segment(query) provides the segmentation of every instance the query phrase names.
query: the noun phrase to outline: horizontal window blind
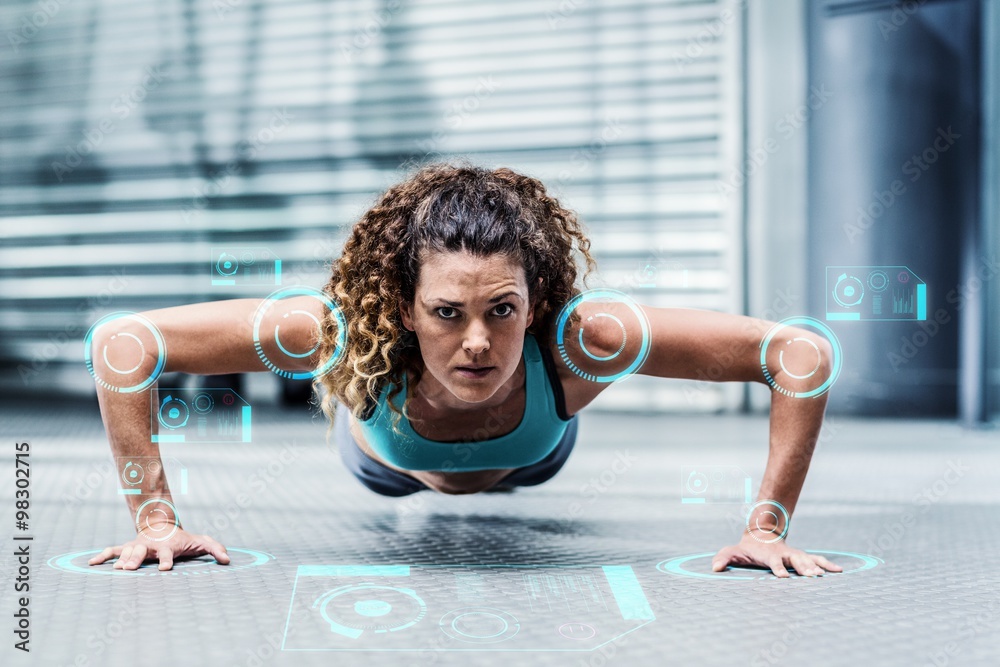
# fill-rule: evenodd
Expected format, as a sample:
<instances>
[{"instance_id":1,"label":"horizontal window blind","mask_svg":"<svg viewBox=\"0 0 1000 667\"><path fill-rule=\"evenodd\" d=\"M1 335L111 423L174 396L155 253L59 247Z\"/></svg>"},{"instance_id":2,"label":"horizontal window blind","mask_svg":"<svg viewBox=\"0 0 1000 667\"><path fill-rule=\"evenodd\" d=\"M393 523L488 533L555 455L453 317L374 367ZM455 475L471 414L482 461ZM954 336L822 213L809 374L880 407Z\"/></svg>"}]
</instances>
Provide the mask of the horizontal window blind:
<instances>
[{"instance_id":1,"label":"horizontal window blind","mask_svg":"<svg viewBox=\"0 0 1000 667\"><path fill-rule=\"evenodd\" d=\"M350 226L381 191L421 163L463 157L484 166L509 166L539 178L584 220L594 243L600 271L592 284L623 288L643 304L739 311L742 244L739 195L719 196L719 184L733 171L740 147L739 57L740 17L730 0L677 1L516 0L469 3L446 0L260 2L251 0L52 2L5 2L0 12L6 52L0 63L0 358L4 389L90 391L80 343L89 325L106 312L154 308L212 299L267 295L275 286L213 286L211 264L217 248L264 249L282 261L282 284L322 285ZM632 378L599 399L606 408L716 410L735 403L721 388Z\"/></svg>"}]
</instances>

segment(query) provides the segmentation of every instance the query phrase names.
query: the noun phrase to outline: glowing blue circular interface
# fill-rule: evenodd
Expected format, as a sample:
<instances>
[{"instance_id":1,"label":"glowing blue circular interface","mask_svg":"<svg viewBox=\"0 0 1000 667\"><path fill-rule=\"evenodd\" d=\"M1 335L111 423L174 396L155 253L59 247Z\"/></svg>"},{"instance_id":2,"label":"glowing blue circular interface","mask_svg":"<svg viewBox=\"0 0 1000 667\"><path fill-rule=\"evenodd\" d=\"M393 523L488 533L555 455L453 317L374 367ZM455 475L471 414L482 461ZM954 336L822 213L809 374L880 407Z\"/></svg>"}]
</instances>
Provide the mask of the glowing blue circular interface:
<instances>
[{"instance_id":1,"label":"glowing blue circular interface","mask_svg":"<svg viewBox=\"0 0 1000 667\"><path fill-rule=\"evenodd\" d=\"M656 568L661 573L690 578L716 580L745 581L755 581L763 579L780 579L768 571L754 568L731 567L723 572L711 572L711 560L715 555L714 551L665 560L657 564ZM852 566L843 565L843 572L826 574L837 576L870 570L884 563L882 559L864 554L850 552L819 550L806 550L806 553L828 557L851 559L859 562ZM706 560L705 565L697 568L691 566L697 560Z\"/></svg>"},{"instance_id":2,"label":"glowing blue circular interface","mask_svg":"<svg viewBox=\"0 0 1000 667\"><path fill-rule=\"evenodd\" d=\"M342 311L328 295L316 289L298 286L275 291L260 304L255 315L253 329L253 343L260 359L269 370L282 377L289 379L311 379L323 375L331 370L342 358L346 348L347 323ZM322 302L336 320L338 332L334 354L316 369L309 371L287 371L273 362L264 351L262 343L262 322L269 311L281 300L299 296L309 296ZM291 352L281 340L281 323L266 328L265 338L273 341L281 352L288 357L298 359L309 357L319 348L323 324L311 313L297 309L283 315L281 319L286 320L292 315L301 315L313 320L317 329L317 339L312 349L301 352Z\"/></svg>"},{"instance_id":3,"label":"glowing blue circular interface","mask_svg":"<svg viewBox=\"0 0 1000 667\"><path fill-rule=\"evenodd\" d=\"M765 379L774 390L793 398L807 398L820 396L829 390L839 376L842 368L843 353L839 341L833 331L822 322L814 318L801 316L784 319L772 326L764 336L760 344L760 363ZM793 391L781 386L772 375L767 364L767 356L770 345L778 332L788 326L810 326L830 342L832 350L832 364L830 372L826 378L818 377L816 387L806 391ZM795 343L808 345L813 348L817 356L817 363L811 370L804 373L793 373L784 366L784 347L779 352L779 364L785 373L794 379L808 379L814 376L820 365L819 350L813 342L803 337L797 337L785 342L785 347Z\"/></svg>"},{"instance_id":4,"label":"glowing blue circular interface","mask_svg":"<svg viewBox=\"0 0 1000 667\"><path fill-rule=\"evenodd\" d=\"M173 504L163 498L152 498L141 504L136 510L135 525L139 534L153 541L164 541L170 538L179 528L179 520L176 508Z\"/></svg>"},{"instance_id":5,"label":"glowing blue circular interface","mask_svg":"<svg viewBox=\"0 0 1000 667\"><path fill-rule=\"evenodd\" d=\"M203 558L175 561L173 570L161 572L155 562L144 563L138 570L127 570L113 569L111 562L98 566L91 566L87 564L90 558L102 552L100 549L75 552L51 557L46 564L54 569L66 572L87 574L125 576L184 576L199 575L239 570L259 566L275 559L268 553L252 550L228 547L227 552L231 559L230 565L219 565L214 559L208 560Z\"/></svg>"},{"instance_id":6,"label":"glowing blue circular interface","mask_svg":"<svg viewBox=\"0 0 1000 667\"><path fill-rule=\"evenodd\" d=\"M561 359L573 373L585 379L600 383L611 383L631 375L638 371L647 358L650 348L650 327L644 311L632 298L620 291L602 288L584 292L574 297L561 310L556 322L556 343ZM638 322L641 338L639 348L634 359L623 369L617 372L613 372L615 368L624 364L626 360L619 360L615 367L600 374L592 373L583 369L574 362L566 345L567 325L577 324L572 317L580 305L586 303L606 303L626 306L634 315ZM585 318L580 318L579 329L576 342L581 352L592 361L604 364L618 360L625 348L628 341L628 328L621 318L609 312L598 312ZM596 354L589 349L585 341L585 329L589 323L594 323L601 319L605 319L617 325L621 332L621 342L617 350L605 355Z\"/></svg>"},{"instance_id":7,"label":"glowing blue circular interface","mask_svg":"<svg viewBox=\"0 0 1000 667\"><path fill-rule=\"evenodd\" d=\"M789 527L790 519L787 511L780 502L772 500L762 500L752 505L748 511L745 522L747 531L755 540L765 543L774 543L784 538L787 534ZM769 516L773 518L776 527L783 526L778 532L773 529L761 527L760 522L762 516ZM768 539L763 539L754 534L754 529L776 536ZM754 518L755 510L772 506L780 512L780 517L776 512L766 509L757 513ZM754 525L750 526L753 521Z\"/></svg>"},{"instance_id":8,"label":"glowing blue circular interface","mask_svg":"<svg viewBox=\"0 0 1000 667\"><path fill-rule=\"evenodd\" d=\"M155 382L164 369L166 360L166 347L162 334L152 322L138 313L122 311L104 316L91 326L84 339L84 359L89 372L99 385L113 392L126 393L138 392L147 388ZM102 350L97 351L111 375L107 378L100 377L95 369L92 353L94 335L103 327L108 327L113 332ZM108 350L109 346L128 353L136 359L135 365L129 368L118 368L108 358ZM156 364L148 375L137 380L128 376L138 370L148 350L154 347L156 351ZM141 337L123 328L127 321L140 324L149 334Z\"/></svg>"}]
</instances>

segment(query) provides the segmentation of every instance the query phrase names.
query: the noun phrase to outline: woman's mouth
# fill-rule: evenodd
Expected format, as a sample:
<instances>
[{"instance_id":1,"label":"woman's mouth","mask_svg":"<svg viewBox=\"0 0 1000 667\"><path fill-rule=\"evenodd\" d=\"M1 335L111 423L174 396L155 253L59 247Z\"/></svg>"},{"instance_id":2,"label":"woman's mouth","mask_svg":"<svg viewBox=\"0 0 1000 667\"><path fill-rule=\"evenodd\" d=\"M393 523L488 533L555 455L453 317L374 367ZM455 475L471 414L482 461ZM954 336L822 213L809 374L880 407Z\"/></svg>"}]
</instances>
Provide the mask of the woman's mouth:
<instances>
[{"instance_id":1,"label":"woman's mouth","mask_svg":"<svg viewBox=\"0 0 1000 667\"><path fill-rule=\"evenodd\" d=\"M489 366L471 366L467 367L456 367L456 372L462 377L470 379L479 379L485 377L495 370L495 367Z\"/></svg>"}]
</instances>

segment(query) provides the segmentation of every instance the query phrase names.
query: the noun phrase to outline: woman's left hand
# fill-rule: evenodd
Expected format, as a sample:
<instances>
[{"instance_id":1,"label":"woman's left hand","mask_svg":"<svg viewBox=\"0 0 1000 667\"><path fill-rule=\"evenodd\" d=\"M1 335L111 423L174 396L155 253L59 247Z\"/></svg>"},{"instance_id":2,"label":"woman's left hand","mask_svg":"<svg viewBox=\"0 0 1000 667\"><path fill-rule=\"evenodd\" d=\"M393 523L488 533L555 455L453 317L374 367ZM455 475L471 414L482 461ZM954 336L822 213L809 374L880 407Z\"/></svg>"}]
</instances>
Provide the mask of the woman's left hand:
<instances>
[{"instance_id":1,"label":"woman's left hand","mask_svg":"<svg viewBox=\"0 0 1000 667\"><path fill-rule=\"evenodd\" d=\"M769 568L776 577L785 578L790 576L787 568L791 568L801 576L819 576L827 572L842 572L842 567L831 562L822 556L789 547L782 539L771 543L765 543L745 533L739 544L723 548L713 557L712 566L714 572L720 572L730 565Z\"/></svg>"}]
</instances>

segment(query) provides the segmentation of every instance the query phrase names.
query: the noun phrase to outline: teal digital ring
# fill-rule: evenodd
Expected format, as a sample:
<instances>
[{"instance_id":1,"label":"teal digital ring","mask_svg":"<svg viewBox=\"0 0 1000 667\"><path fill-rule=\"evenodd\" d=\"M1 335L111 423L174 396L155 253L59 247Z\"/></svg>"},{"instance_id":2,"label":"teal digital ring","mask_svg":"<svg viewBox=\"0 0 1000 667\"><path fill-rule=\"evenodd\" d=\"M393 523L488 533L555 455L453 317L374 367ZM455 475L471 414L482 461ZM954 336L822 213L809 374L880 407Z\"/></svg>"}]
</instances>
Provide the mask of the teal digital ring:
<instances>
[{"instance_id":1,"label":"teal digital ring","mask_svg":"<svg viewBox=\"0 0 1000 667\"><path fill-rule=\"evenodd\" d=\"M227 548L227 552L235 559L243 555L251 557L248 563L221 565L215 562L179 560L174 562L174 569L170 571L160 571L155 563L146 563L136 570L127 570L102 568L98 566L78 565L72 561L79 560L85 563L93 556L100 554L103 550L89 550L54 556L47 561L48 566L57 570L74 573L121 576L190 576L210 574L215 572L234 571L259 566L274 560L273 556L264 552L239 548ZM218 569L210 569L214 564Z\"/></svg>"},{"instance_id":2,"label":"teal digital ring","mask_svg":"<svg viewBox=\"0 0 1000 667\"><path fill-rule=\"evenodd\" d=\"M808 398L820 396L828 391L839 376L842 368L843 356L841 345L833 331L826 324L814 318L801 316L784 319L772 326L765 335L760 344L760 364L766 381L775 391L792 398ZM832 349L832 366L829 376L817 387L811 390L803 392L793 392L779 385L770 372L767 365L767 353L769 345L774 337L782 328L795 325L804 325L814 327L830 342Z\"/></svg>"},{"instance_id":3,"label":"teal digital ring","mask_svg":"<svg viewBox=\"0 0 1000 667\"><path fill-rule=\"evenodd\" d=\"M699 579L741 581L758 581L761 577L779 579L773 575L761 570L759 576L739 576L730 574L711 572L699 572L688 570L683 567L688 563L700 559L711 558L716 555L713 551L660 561L655 568L662 573L676 576ZM860 553L823 550L805 550L808 554L827 556L839 556L856 559L861 561L859 565L850 569L844 569L843 572L829 574L840 575L854 573L870 570L885 562L880 558Z\"/></svg>"},{"instance_id":4,"label":"teal digital ring","mask_svg":"<svg viewBox=\"0 0 1000 667\"><path fill-rule=\"evenodd\" d=\"M599 383L611 383L633 374L643 365L650 351L650 327L645 314L636 302L624 293L617 290L603 288L588 291L577 295L562 308L556 323L556 343L561 359L573 373L587 380ZM566 326L572 314L581 303L603 300L620 303L628 307L635 315L640 324L641 334L641 343L635 359L623 371L609 375L596 375L583 370L572 361L566 349ZM622 328L623 338L621 347L613 354L603 357L599 357L591 353L584 344L582 326L579 335L579 344L584 354L592 359L599 361L611 360L618 356L625 347L625 327L617 317L606 313L601 313L593 317L608 317L616 321Z\"/></svg>"},{"instance_id":5,"label":"teal digital ring","mask_svg":"<svg viewBox=\"0 0 1000 667\"><path fill-rule=\"evenodd\" d=\"M786 536L789 529L790 518L787 511L781 503L773 500L763 500L752 505L748 511L746 518L746 528L748 533L755 539L760 542L767 544L776 542L782 539ZM764 540L757 537L752 531L750 524L751 518L755 509L767 505L771 505L777 507L781 512L784 522L784 527L776 537L772 539ZM777 516L772 512L766 512L775 517L776 523L780 523ZM762 530L759 526L759 519L756 529Z\"/></svg>"},{"instance_id":6,"label":"teal digital ring","mask_svg":"<svg viewBox=\"0 0 1000 667\"><path fill-rule=\"evenodd\" d=\"M142 503L137 509L135 521L137 533L144 536L152 541L164 541L170 538L179 528L178 514L174 505L168 501L161 498L152 498ZM159 533L166 528L155 528L149 524L149 519L151 514L156 513L161 514L169 520L169 515L161 508L152 508L143 520L142 515L143 509L150 505L156 504L162 504L167 506L170 510L173 516L172 524L170 528L170 532L164 536L153 537L149 533ZM143 521L148 532L145 532L142 525Z\"/></svg>"},{"instance_id":7,"label":"teal digital ring","mask_svg":"<svg viewBox=\"0 0 1000 667\"><path fill-rule=\"evenodd\" d=\"M152 385L157 379L164 369L167 355L166 347L162 334L152 322L138 313L127 311L120 311L104 316L91 326L84 338L84 359L89 372L97 383L110 391L121 393L132 393L141 391ZM128 386L118 386L107 381L99 376L95 370L92 355L93 338L99 328L113 321L122 319L128 319L139 323L151 333L156 344L157 352L157 361L155 366L148 376L139 383ZM107 358L107 346L101 353L107 366L113 370L123 375L133 372L141 366L141 358L135 367L127 370L116 369ZM135 340L141 349L140 356L145 356L145 347L136 335L124 331L121 335Z\"/></svg>"},{"instance_id":8,"label":"teal digital ring","mask_svg":"<svg viewBox=\"0 0 1000 667\"><path fill-rule=\"evenodd\" d=\"M263 363L270 371L287 379L312 379L326 374L340 361L346 350L347 323L342 311L329 296L318 290L307 287L291 287L276 291L270 295L260 304L255 315L253 327L253 341L256 352ZM279 300L295 296L310 296L322 302L336 319L338 332L335 349L332 355L315 370L297 372L285 370L272 362L264 351L261 341L261 323L268 310ZM275 327L273 339L276 345L283 353L292 358L302 358L310 356L318 349L319 343L306 353L291 353L281 342L279 336L280 325ZM312 314L297 310L293 313L304 313L320 324Z\"/></svg>"}]
</instances>

